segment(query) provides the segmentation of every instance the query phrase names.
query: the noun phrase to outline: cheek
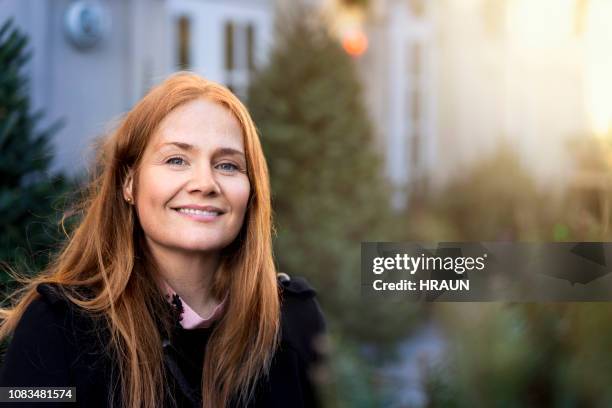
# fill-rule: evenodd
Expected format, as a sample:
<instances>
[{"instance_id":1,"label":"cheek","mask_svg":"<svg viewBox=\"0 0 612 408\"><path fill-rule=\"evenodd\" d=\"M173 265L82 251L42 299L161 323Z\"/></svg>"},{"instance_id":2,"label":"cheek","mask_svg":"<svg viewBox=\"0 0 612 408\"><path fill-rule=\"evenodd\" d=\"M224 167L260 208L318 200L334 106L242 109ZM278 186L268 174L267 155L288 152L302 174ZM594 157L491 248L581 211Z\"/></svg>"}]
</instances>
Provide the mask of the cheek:
<instances>
[{"instance_id":1,"label":"cheek","mask_svg":"<svg viewBox=\"0 0 612 408\"><path fill-rule=\"evenodd\" d=\"M236 212L245 213L250 193L250 185L248 179L243 179L231 184L226 191L227 191L227 196Z\"/></svg>"},{"instance_id":2,"label":"cheek","mask_svg":"<svg viewBox=\"0 0 612 408\"><path fill-rule=\"evenodd\" d=\"M174 183L162 172L148 172L139 179L138 188L136 192L137 196L136 198L139 212L145 213L153 212L159 210L163 210L163 206L172 198L175 193Z\"/></svg>"}]
</instances>

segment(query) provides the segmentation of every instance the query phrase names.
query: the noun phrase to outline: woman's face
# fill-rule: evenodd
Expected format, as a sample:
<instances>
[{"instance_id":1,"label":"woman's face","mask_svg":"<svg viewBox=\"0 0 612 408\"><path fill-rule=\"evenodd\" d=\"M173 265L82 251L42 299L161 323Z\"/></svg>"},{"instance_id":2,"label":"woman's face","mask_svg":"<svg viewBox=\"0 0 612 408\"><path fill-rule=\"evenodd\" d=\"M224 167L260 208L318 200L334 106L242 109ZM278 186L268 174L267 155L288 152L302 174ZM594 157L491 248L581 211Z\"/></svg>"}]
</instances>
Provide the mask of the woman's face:
<instances>
[{"instance_id":1,"label":"woman's face","mask_svg":"<svg viewBox=\"0 0 612 408\"><path fill-rule=\"evenodd\" d=\"M242 130L238 121L228 109L217 103L201 98L179 106L164 118L146 147L138 172L136 197L132 196L132 179L126 182L125 194L135 203L140 223L150 246L162 249L184 251L219 251L233 241L239 232L243 223L250 192L250 185L247 173Z\"/></svg>"}]
</instances>

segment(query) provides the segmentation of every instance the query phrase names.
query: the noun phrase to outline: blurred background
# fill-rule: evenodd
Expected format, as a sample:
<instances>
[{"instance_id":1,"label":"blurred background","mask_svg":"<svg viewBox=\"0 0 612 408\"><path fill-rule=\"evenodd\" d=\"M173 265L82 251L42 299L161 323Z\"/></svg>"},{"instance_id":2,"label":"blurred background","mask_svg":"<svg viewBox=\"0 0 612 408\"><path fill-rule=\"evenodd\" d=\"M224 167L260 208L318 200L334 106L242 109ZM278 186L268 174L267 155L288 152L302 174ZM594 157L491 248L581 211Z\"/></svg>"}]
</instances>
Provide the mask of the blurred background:
<instances>
[{"instance_id":1,"label":"blurred background","mask_svg":"<svg viewBox=\"0 0 612 408\"><path fill-rule=\"evenodd\" d=\"M270 167L276 225L275 254L279 271L306 277L316 287L329 323L329 365L316 373L328 407L612 407L612 307L607 303L523 304L487 303L410 303L397 296L371 299L360 294L360 243L364 241L609 241L612 168L612 2L608 0L181 0L0 0L0 261L31 274L43 268L64 238L58 223L86 176L96 143L151 87L176 70L190 70L229 86L248 106L258 127ZM4 288L14 287L7 273L0 277Z\"/></svg>"}]
</instances>

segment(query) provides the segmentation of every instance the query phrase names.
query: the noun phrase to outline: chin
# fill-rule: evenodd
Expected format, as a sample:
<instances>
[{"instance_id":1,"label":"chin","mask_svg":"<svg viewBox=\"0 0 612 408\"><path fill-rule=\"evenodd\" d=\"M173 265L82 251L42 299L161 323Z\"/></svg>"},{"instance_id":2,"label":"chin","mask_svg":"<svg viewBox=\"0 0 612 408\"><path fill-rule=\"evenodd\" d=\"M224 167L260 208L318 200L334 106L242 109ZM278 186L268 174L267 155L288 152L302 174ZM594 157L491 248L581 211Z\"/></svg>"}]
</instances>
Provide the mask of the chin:
<instances>
[{"instance_id":1,"label":"chin","mask_svg":"<svg viewBox=\"0 0 612 408\"><path fill-rule=\"evenodd\" d=\"M177 249L185 251L196 251L201 252L199 251L205 252L218 251L222 249L222 247L217 245L205 244L207 245L201 244L195 244L193 245L179 245L178 244Z\"/></svg>"},{"instance_id":2,"label":"chin","mask_svg":"<svg viewBox=\"0 0 612 408\"><path fill-rule=\"evenodd\" d=\"M178 248L185 251L204 251L202 252L218 251L222 250L227 245L224 241L210 240L212 239L202 240L201 239L193 242L182 242L174 246Z\"/></svg>"}]
</instances>

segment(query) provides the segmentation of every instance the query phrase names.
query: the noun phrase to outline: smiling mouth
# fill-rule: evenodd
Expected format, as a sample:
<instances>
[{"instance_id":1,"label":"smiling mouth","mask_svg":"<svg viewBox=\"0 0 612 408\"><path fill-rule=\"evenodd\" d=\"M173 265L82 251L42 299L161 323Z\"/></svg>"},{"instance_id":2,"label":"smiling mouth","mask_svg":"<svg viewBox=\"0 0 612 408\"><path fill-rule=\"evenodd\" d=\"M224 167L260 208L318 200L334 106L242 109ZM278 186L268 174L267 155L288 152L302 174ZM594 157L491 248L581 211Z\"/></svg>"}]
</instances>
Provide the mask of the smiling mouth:
<instances>
[{"instance_id":1,"label":"smiling mouth","mask_svg":"<svg viewBox=\"0 0 612 408\"><path fill-rule=\"evenodd\" d=\"M188 208L178 208L174 210L176 211L185 214L189 215L208 216L218 216L222 214L224 214L223 213L216 211L211 211L194 209Z\"/></svg>"}]
</instances>

